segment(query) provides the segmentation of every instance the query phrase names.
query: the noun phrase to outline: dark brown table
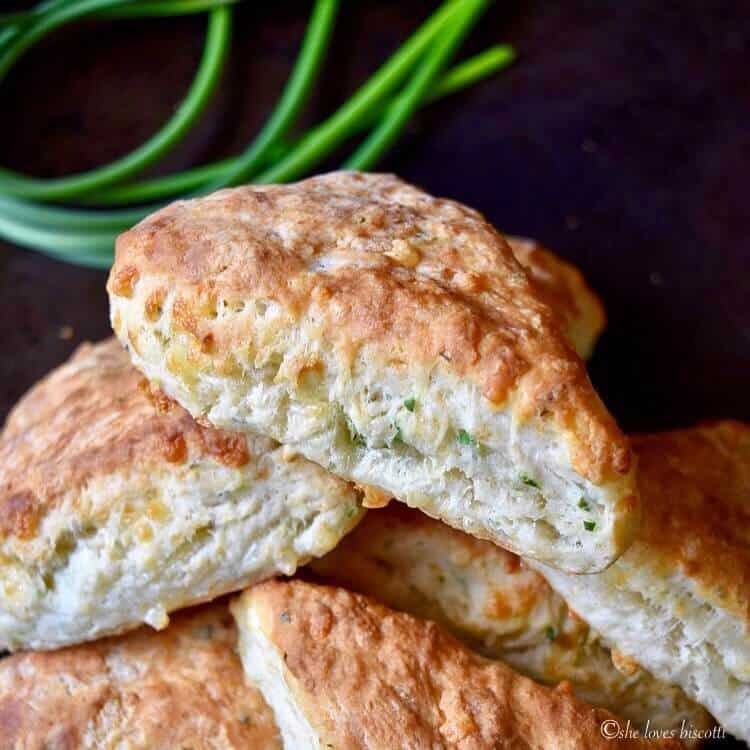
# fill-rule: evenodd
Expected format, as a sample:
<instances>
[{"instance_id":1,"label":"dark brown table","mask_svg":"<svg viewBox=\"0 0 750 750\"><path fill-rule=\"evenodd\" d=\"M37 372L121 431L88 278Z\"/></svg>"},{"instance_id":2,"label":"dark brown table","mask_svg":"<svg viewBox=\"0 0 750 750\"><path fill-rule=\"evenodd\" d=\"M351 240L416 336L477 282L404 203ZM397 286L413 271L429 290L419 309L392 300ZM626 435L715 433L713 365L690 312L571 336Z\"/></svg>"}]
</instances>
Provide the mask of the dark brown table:
<instances>
[{"instance_id":1,"label":"dark brown table","mask_svg":"<svg viewBox=\"0 0 750 750\"><path fill-rule=\"evenodd\" d=\"M513 70L421 114L384 166L436 193L458 198L480 209L504 230L538 238L581 266L605 300L611 322L591 365L592 378L608 404L627 430L666 429L716 417L750 418L750 15L740 1L571 0L496 4L467 48L505 40L517 44L521 58ZM188 85L201 51L204 20L191 18L71 29L34 51L0 88L0 164L49 177L95 166L140 143L167 117ZM0 243L0 417L38 377L65 359L78 342L108 335L105 274L70 266ZM236 14L235 46L223 85L206 118L162 168L167 171L237 151L253 135L286 78L304 25L303 3L251 3ZM305 121L311 122L331 111L435 5L415 0L346 3L322 86L311 101Z\"/></svg>"}]
</instances>

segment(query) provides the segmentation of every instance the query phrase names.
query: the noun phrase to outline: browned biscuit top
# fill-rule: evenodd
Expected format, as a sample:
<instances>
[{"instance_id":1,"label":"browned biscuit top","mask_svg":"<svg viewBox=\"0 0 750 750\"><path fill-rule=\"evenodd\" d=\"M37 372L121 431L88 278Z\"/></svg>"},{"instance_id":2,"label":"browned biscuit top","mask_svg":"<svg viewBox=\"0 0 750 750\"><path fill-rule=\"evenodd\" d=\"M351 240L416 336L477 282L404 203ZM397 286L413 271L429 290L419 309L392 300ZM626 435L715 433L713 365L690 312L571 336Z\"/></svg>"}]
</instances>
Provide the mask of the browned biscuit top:
<instances>
[{"instance_id":1,"label":"browned biscuit top","mask_svg":"<svg viewBox=\"0 0 750 750\"><path fill-rule=\"evenodd\" d=\"M695 583L703 597L717 606L732 612L750 626L750 426L736 421L727 420L678 431L634 436L633 443L639 457L639 482L646 509L638 539L625 558L630 565L638 565L642 561L668 578L677 567Z\"/></svg>"},{"instance_id":2,"label":"browned biscuit top","mask_svg":"<svg viewBox=\"0 0 750 750\"><path fill-rule=\"evenodd\" d=\"M500 630L503 620L514 625L506 634L511 643L523 632L529 633L535 629L544 631L554 624L556 631L555 646L572 646L576 636L587 631L587 626L569 611L563 600L554 593L542 575L525 564L521 557L495 544L464 533L403 504L393 502L386 508L369 512L361 523L333 550L323 557L310 562L310 569L323 581L371 596L390 606L427 619L432 619L466 638L476 650L482 650L487 624L493 624ZM432 565L431 596L415 583L417 572L408 554L412 552L428 560L440 559L441 565ZM450 596L453 586L459 587L474 604L481 603L479 610L462 609L457 619L464 596ZM409 594L408 607L400 597L402 591ZM544 614L535 618L535 611L541 607ZM445 570L455 573L447 580ZM571 624L565 630L560 626L564 622ZM465 569L469 574L469 580L462 573ZM534 619L544 620L540 626Z\"/></svg>"},{"instance_id":3,"label":"browned biscuit top","mask_svg":"<svg viewBox=\"0 0 750 750\"><path fill-rule=\"evenodd\" d=\"M246 684L240 660L235 653L236 631L225 601L212 605L176 615L168 628L160 633L146 627L124 636L52 652L26 653L0 660L0 747L33 750L52 748L107 747L162 748L281 750L273 715L258 691Z\"/></svg>"},{"instance_id":4,"label":"browned biscuit top","mask_svg":"<svg viewBox=\"0 0 750 750\"><path fill-rule=\"evenodd\" d=\"M543 301L560 317L566 334L580 356L585 358L591 355L596 341L606 325L606 316L602 302L590 287L580 270L535 241L527 238L508 236L507 240L516 258L523 267Z\"/></svg>"},{"instance_id":5,"label":"browned biscuit top","mask_svg":"<svg viewBox=\"0 0 750 750\"><path fill-rule=\"evenodd\" d=\"M336 588L317 586L299 581L283 582L275 581L252 588L231 606L242 628L248 611L276 652L283 654L284 669L290 674L284 683L323 742L334 747L380 749L401 747L420 748L444 747L465 750L517 748L556 748L560 750L590 748L682 747L678 741L651 742L641 739L608 739L602 736L602 723L614 717L579 700L566 682L553 689L539 685L499 662L492 662L473 654L433 623L397 613L364 596Z\"/></svg>"},{"instance_id":6,"label":"browned biscuit top","mask_svg":"<svg viewBox=\"0 0 750 750\"><path fill-rule=\"evenodd\" d=\"M219 300L230 308L253 301L274 300L290 321L306 320L347 359L366 346L370 356L429 368L437 365L472 381L494 406L510 402L520 418L551 419L557 429L571 436L571 458L577 471L597 484L629 472L630 446L594 392L582 363L569 347L557 318L519 265L505 240L480 214L456 202L435 198L391 176L340 172L312 178L293 185L249 186L220 192L198 200L173 203L120 236L108 288L111 296L130 297L138 284L146 281L155 304L172 294L176 323L194 338L197 351L220 362L253 341L254 332L246 326L213 315Z\"/></svg>"},{"instance_id":7,"label":"browned biscuit top","mask_svg":"<svg viewBox=\"0 0 750 750\"><path fill-rule=\"evenodd\" d=\"M10 413L0 440L0 539L12 536L22 540L34 537L43 518L64 494L83 486L95 477L119 470L138 470L158 464L181 464L201 456L231 467L241 467L250 459L248 438L197 424L186 411L156 391L152 391L114 338L96 345L83 344L65 365L55 370L31 389Z\"/></svg>"}]
</instances>

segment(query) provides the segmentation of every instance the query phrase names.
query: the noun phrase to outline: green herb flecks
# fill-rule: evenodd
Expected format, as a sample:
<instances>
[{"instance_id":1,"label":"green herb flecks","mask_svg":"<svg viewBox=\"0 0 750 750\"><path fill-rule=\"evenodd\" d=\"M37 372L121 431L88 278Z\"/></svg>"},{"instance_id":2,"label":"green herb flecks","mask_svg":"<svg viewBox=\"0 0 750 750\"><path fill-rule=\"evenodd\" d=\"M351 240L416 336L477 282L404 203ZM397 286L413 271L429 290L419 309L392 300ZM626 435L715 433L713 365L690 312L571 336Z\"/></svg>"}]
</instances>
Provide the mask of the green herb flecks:
<instances>
[{"instance_id":1,"label":"green herb flecks","mask_svg":"<svg viewBox=\"0 0 750 750\"><path fill-rule=\"evenodd\" d=\"M467 446L476 446L476 440L470 433L463 429L459 429L457 433L457 440L459 444Z\"/></svg>"},{"instance_id":2,"label":"green herb flecks","mask_svg":"<svg viewBox=\"0 0 750 750\"><path fill-rule=\"evenodd\" d=\"M352 435L352 440L353 444L359 447L367 447L366 441L363 435L357 432Z\"/></svg>"},{"instance_id":3,"label":"green herb flecks","mask_svg":"<svg viewBox=\"0 0 750 750\"><path fill-rule=\"evenodd\" d=\"M545 636L549 641L553 641L558 637L558 632L556 628L552 626L547 626L545 629Z\"/></svg>"},{"instance_id":4,"label":"green herb flecks","mask_svg":"<svg viewBox=\"0 0 750 750\"><path fill-rule=\"evenodd\" d=\"M367 443L365 437L359 432L348 417L345 417L346 425L351 443L354 446L362 448L367 448Z\"/></svg>"},{"instance_id":5,"label":"green herb flecks","mask_svg":"<svg viewBox=\"0 0 750 750\"><path fill-rule=\"evenodd\" d=\"M412 397L404 400L404 406L408 411L413 413L415 411L416 403L416 399Z\"/></svg>"},{"instance_id":6,"label":"green herb flecks","mask_svg":"<svg viewBox=\"0 0 750 750\"><path fill-rule=\"evenodd\" d=\"M593 532L596 528L596 522L592 521L584 521L583 524L586 531Z\"/></svg>"},{"instance_id":7,"label":"green herb flecks","mask_svg":"<svg viewBox=\"0 0 750 750\"><path fill-rule=\"evenodd\" d=\"M581 497L578 502L578 507L585 511L589 511L590 510L590 506L588 502L582 497Z\"/></svg>"},{"instance_id":8,"label":"green herb flecks","mask_svg":"<svg viewBox=\"0 0 750 750\"><path fill-rule=\"evenodd\" d=\"M540 484L534 479L528 475L523 473L519 476L519 480L525 485L536 488L540 488Z\"/></svg>"}]
</instances>

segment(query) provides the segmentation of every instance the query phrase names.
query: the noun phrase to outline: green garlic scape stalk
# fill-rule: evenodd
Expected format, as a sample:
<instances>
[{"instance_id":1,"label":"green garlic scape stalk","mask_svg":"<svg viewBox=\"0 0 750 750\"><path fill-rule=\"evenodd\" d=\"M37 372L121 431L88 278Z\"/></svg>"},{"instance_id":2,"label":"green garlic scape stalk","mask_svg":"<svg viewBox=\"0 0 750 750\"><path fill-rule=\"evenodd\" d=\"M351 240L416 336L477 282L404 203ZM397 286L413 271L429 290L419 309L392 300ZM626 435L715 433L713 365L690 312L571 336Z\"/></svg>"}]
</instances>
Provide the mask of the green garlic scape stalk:
<instances>
[{"instance_id":1,"label":"green garlic scape stalk","mask_svg":"<svg viewBox=\"0 0 750 750\"><path fill-rule=\"evenodd\" d=\"M90 171L54 179L41 179L0 168L0 237L67 262L98 268L110 267L115 237L169 200L206 194L217 189L247 182L261 183L286 182L305 177L348 140L363 137L342 167L364 170L373 168L401 134L407 122L420 107L454 93L508 66L515 58L513 47L496 45L448 70L448 63L491 0L447 0L414 33L336 112L297 138L289 136L317 80L332 37L340 0L316 0L295 65L280 97L264 126L241 154L163 177L137 180L139 175L159 162L179 144L202 115L219 82L231 38L233 0L46 0L28 11L0 15L0 82L19 58L37 42L60 27L88 16L106 19L173 16L208 12L206 39L200 64L187 94L171 118L147 142L121 158ZM66 203L89 208L65 208Z\"/></svg>"}]
</instances>

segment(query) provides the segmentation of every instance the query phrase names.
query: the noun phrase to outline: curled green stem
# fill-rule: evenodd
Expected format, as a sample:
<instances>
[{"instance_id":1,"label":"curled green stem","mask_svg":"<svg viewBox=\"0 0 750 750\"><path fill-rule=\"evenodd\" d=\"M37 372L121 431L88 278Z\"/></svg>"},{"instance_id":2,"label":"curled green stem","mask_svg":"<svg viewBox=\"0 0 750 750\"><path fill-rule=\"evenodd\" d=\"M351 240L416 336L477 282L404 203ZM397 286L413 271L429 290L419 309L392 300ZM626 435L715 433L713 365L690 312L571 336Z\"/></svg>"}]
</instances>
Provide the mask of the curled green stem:
<instances>
[{"instance_id":1,"label":"curled green stem","mask_svg":"<svg viewBox=\"0 0 750 750\"><path fill-rule=\"evenodd\" d=\"M217 82L229 41L231 0L47 0L25 13L0 19L0 79L30 45L64 23L84 16L111 17L162 16L211 11L204 55L191 89L177 112L157 134L130 155L90 172L46 181L0 169L0 236L21 245L34 248L58 259L104 269L110 264L115 236L161 205L157 201L178 195L201 193L249 179L259 182L283 182L303 176L357 134L372 130L345 164L349 168L371 168L398 137L410 116L421 106L459 90L512 63L514 49L499 44L443 72L444 67L489 0L451 0L445 1L381 68L334 114L296 140L286 140L317 78L331 36L340 0L316 0L302 47L284 92L264 127L242 154L164 177L128 183L131 178L163 157L184 135L202 111ZM148 203L137 207L105 210L72 209L42 204L66 200L97 205Z\"/></svg>"},{"instance_id":2,"label":"curled green stem","mask_svg":"<svg viewBox=\"0 0 750 750\"><path fill-rule=\"evenodd\" d=\"M482 11L486 9L489 0L469 0L440 35L422 62L405 88L388 109L379 124L343 165L348 169L368 170L377 162L398 137L407 121L416 110L427 93L434 80L451 57Z\"/></svg>"},{"instance_id":3,"label":"curled green stem","mask_svg":"<svg viewBox=\"0 0 750 750\"><path fill-rule=\"evenodd\" d=\"M204 110L218 82L228 47L231 28L231 14L226 7L221 6L211 12L203 56L197 73L186 98L170 120L144 144L126 156L107 165L81 174L50 180L33 178L0 168L0 193L17 197L51 201L69 200L93 193L137 174L158 161L181 141ZM109 0L92 1L88 6L101 5ZM3 68L0 60L0 75ZM80 2L79 9L85 4Z\"/></svg>"}]
</instances>

